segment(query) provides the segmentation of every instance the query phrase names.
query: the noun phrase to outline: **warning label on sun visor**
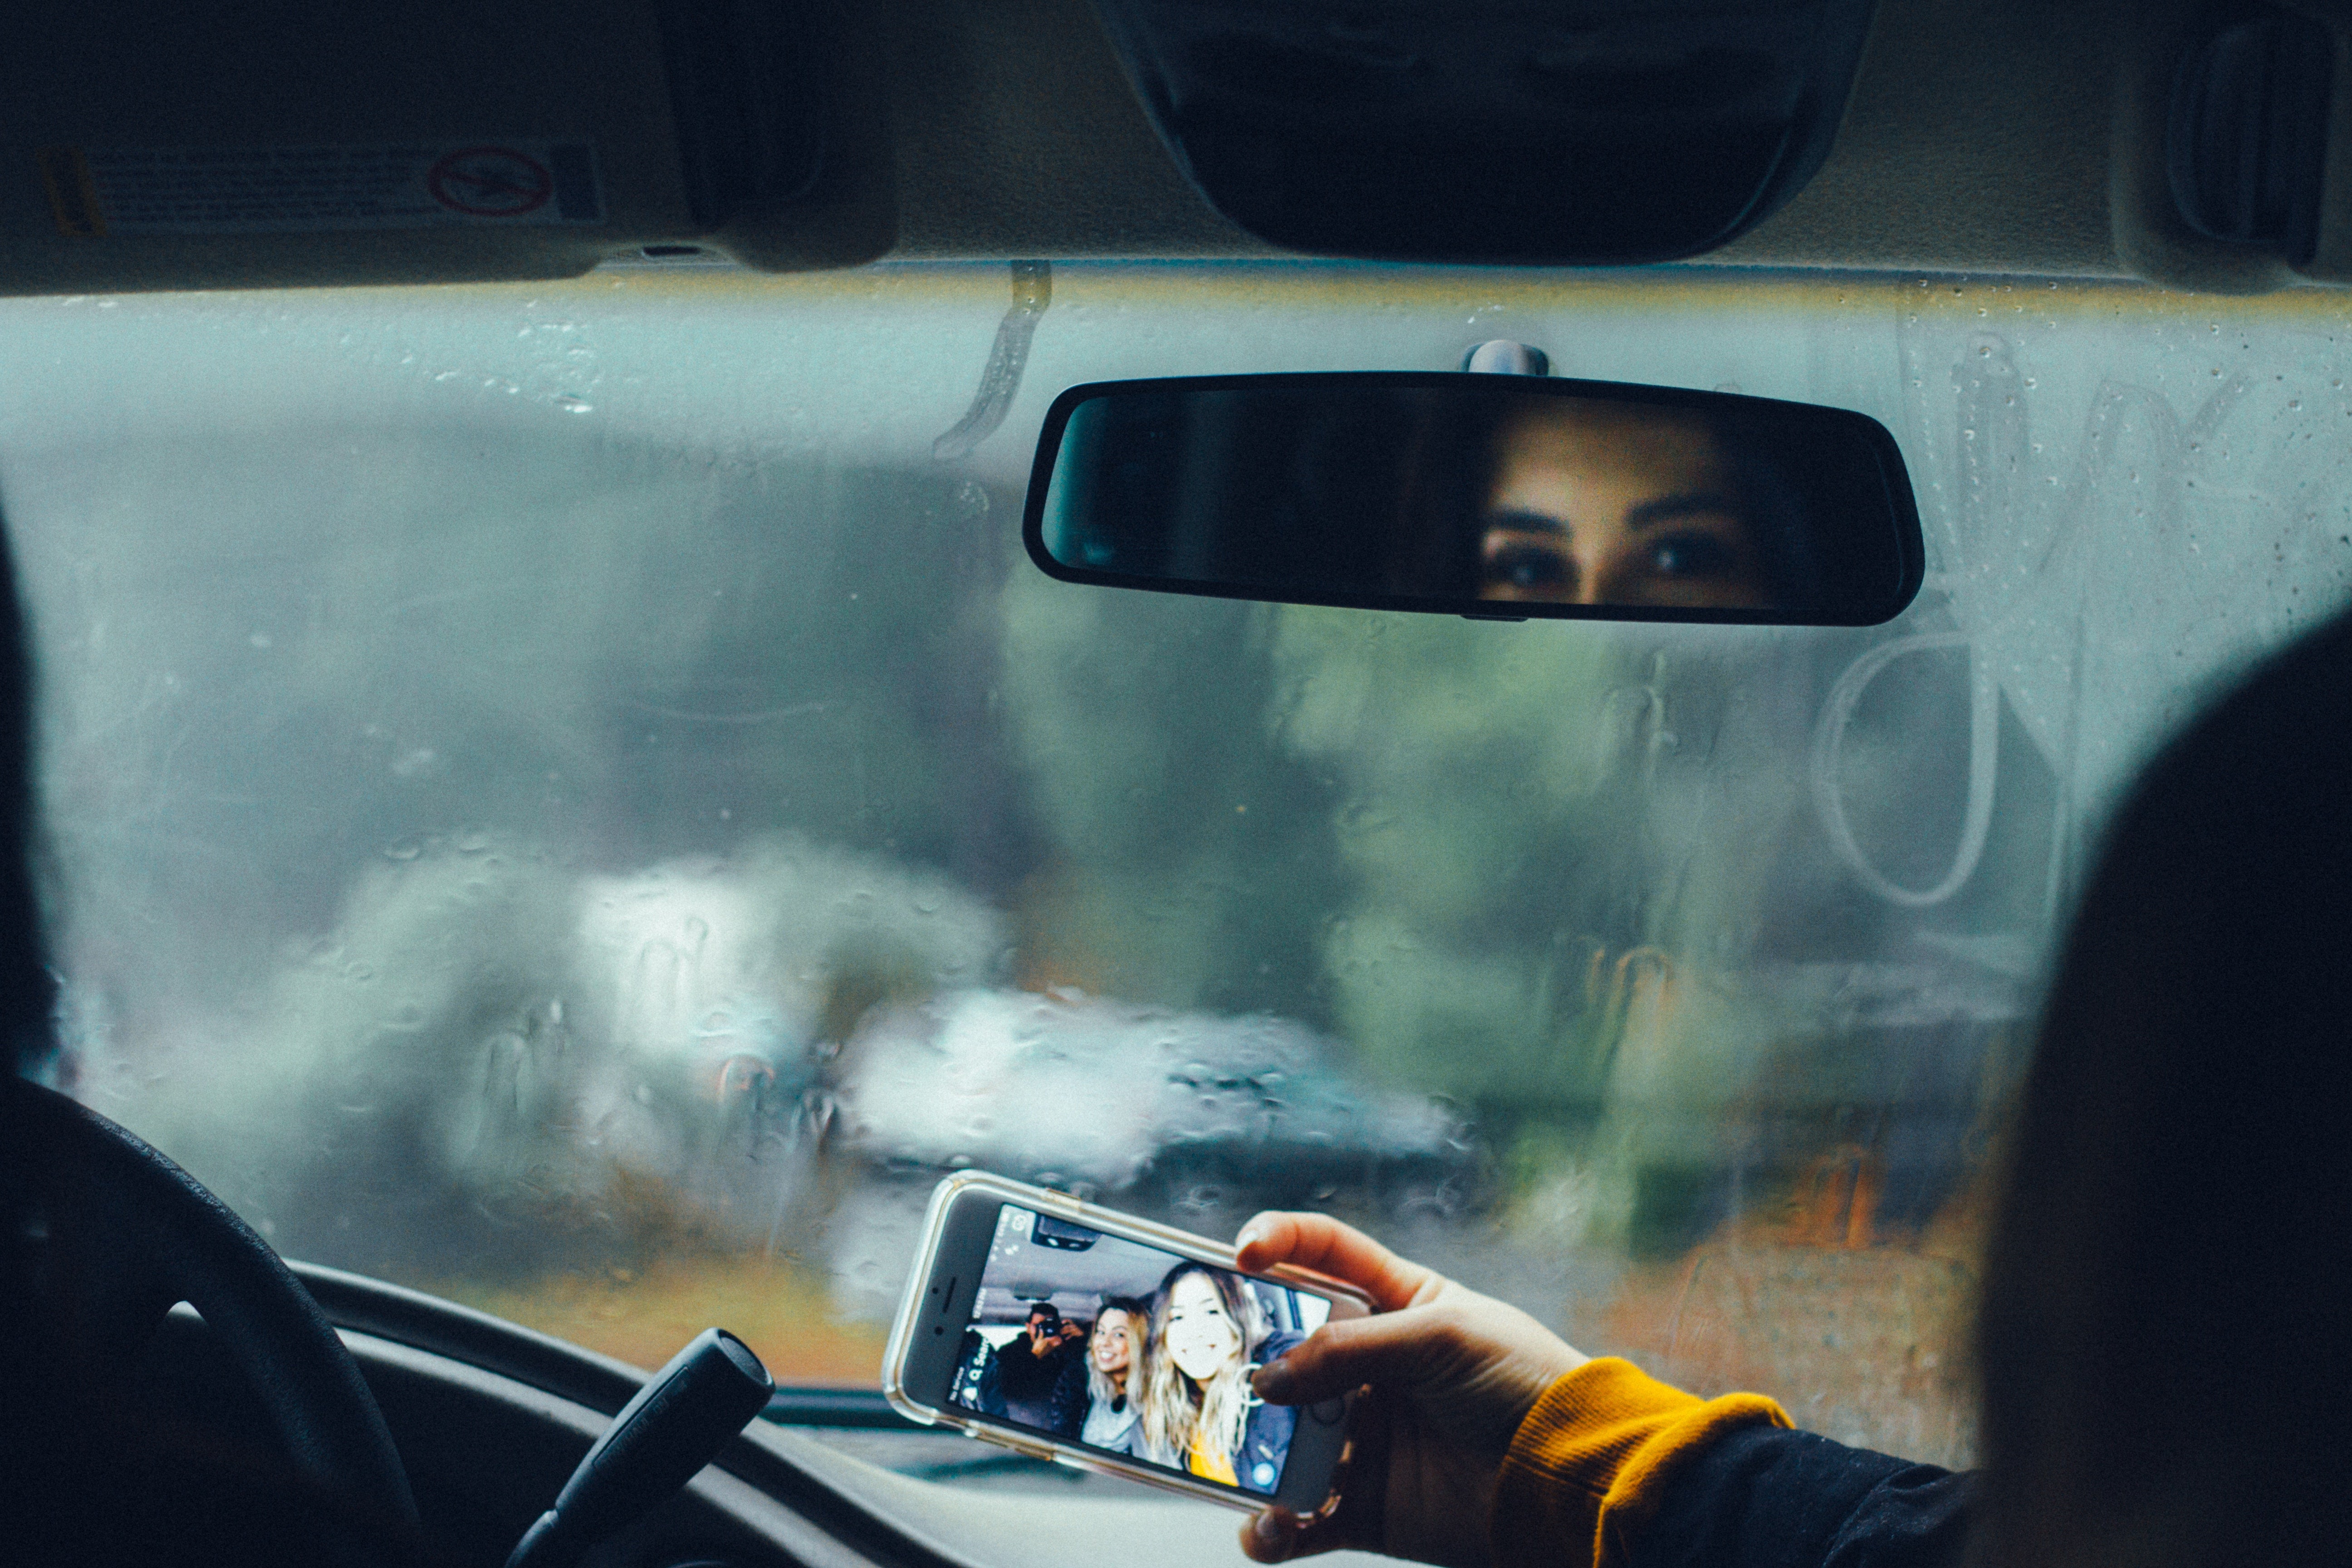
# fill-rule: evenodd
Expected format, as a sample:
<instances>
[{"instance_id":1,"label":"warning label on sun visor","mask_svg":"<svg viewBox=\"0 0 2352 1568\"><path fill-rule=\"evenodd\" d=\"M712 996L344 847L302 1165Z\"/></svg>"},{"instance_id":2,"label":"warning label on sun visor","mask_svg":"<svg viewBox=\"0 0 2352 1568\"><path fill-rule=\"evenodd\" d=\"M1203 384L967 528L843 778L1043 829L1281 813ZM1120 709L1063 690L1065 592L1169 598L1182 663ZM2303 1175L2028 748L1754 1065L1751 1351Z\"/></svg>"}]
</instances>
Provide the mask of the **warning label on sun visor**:
<instances>
[{"instance_id":1,"label":"warning label on sun visor","mask_svg":"<svg viewBox=\"0 0 2352 1568\"><path fill-rule=\"evenodd\" d=\"M585 142L530 140L468 142L269 147L106 149L49 148L39 153L41 171L58 228L68 237L295 233L483 226L594 224L604 221L604 203L593 150Z\"/></svg>"}]
</instances>

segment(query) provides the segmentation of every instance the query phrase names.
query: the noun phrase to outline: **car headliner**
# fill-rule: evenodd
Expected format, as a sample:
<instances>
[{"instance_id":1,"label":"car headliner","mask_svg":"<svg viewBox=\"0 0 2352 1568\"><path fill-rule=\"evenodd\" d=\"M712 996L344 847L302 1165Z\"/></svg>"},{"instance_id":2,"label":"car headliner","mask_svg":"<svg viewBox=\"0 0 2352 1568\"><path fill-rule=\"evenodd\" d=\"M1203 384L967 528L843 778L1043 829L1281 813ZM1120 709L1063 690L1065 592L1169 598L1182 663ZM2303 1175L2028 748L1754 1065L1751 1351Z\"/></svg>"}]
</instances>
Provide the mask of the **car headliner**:
<instances>
[{"instance_id":1,"label":"car headliner","mask_svg":"<svg viewBox=\"0 0 2352 1568\"><path fill-rule=\"evenodd\" d=\"M2072 0L1884 0L1830 160L1787 207L1708 260L1735 263L2122 277L2130 271L2117 258L2108 218L2111 95L2136 28L2156 8ZM1167 157L1130 89L1087 0L889 0L868 12L874 33L889 43L900 258L1238 257L1279 255L1213 213Z\"/></svg>"},{"instance_id":2,"label":"car headliner","mask_svg":"<svg viewBox=\"0 0 2352 1568\"><path fill-rule=\"evenodd\" d=\"M1737 265L2149 279L2238 292L2296 281L2277 266L2187 237L2162 195L2161 111L2189 0L1883 0L1829 161L1786 206L1705 262ZM1258 258L1278 254L1213 212L1173 163L1148 122L1087 0L871 0L825 22L837 101L832 193L791 218L782 247L752 264L800 268L900 260ZM387 248L385 235L343 234L268 250L218 239L61 241L34 184L0 205L0 293L566 275L639 243L682 211L666 195L639 205L625 236L512 232L513 259L457 263L430 238ZM159 11L131 42L106 18L79 23L88 48L24 79L19 109L0 111L0 141L113 140L202 123L222 141L301 140L383 119L384 104L348 108L314 79L332 58L270 64L310 105L283 108L173 60L203 37ZM613 6L494 111L579 111L599 125L614 166L663 183L675 143L657 65L645 59L644 16ZM2306 276L2352 279L2352 156L2331 157L2317 257ZM440 0L406 0L371 22L395 38ZM425 103L417 89L416 124L485 113L484 102ZM142 118L158 85L183 95L173 121ZM2330 126L2337 153L2352 145L2352 115L2339 104ZM520 28L546 5L521 3L502 25ZM423 45L409 64L435 82Z\"/></svg>"}]
</instances>

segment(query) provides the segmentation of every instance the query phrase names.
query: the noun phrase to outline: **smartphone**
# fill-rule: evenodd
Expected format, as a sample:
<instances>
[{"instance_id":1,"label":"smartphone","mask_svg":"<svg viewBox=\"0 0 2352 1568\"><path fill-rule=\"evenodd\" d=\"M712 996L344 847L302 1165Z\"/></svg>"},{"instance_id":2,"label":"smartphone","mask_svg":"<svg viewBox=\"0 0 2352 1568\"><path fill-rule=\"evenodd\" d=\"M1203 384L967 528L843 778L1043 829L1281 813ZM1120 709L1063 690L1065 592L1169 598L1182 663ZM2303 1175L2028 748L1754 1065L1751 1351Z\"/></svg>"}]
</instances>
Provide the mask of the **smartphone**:
<instances>
[{"instance_id":1,"label":"smartphone","mask_svg":"<svg viewBox=\"0 0 2352 1568\"><path fill-rule=\"evenodd\" d=\"M1329 1321L1369 1313L1368 1299L1342 1283L1286 1267L1260 1276L1239 1273L1232 1247L995 1175L961 1172L937 1187L885 1356L884 1390L902 1414L1022 1451L1250 1510L1278 1502L1305 1516L1328 1503L1347 1441L1347 1400L1297 1407L1264 1405L1250 1392L1249 1373Z\"/></svg>"}]
</instances>

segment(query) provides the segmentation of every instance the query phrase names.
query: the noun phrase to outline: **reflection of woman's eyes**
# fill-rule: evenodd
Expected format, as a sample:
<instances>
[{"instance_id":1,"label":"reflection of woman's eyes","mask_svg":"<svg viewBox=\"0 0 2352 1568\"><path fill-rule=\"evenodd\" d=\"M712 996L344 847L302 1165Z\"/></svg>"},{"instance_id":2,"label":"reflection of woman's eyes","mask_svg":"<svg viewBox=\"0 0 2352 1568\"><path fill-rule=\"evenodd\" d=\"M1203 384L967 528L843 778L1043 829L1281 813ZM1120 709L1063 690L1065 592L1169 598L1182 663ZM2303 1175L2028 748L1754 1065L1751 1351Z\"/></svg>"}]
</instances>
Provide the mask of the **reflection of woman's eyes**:
<instances>
[{"instance_id":1,"label":"reflection of woman's eyes","mask_svg":"<svg viewBox=\"0 0 2352 1568\"><path fill-rule=\"evenodd\" d=\"M1720 539L1704 533L1671 534L1650 542L1648 551L1650 569L1657 575L1678 578L1726 577L1733 574L1738 567L1732 550Z\"/></svg>"},{"instance_id":2,"label":"reflection of woman's eyes","mask_svg":"<svg viewBox=\"0 0 2352 1568\"><path fill-rule=\"evenodd\" d=\"M1560 552L1538 544L1512 544L1495 549L1486 561L1486 579L1520 588L1549 588L1565 585L1570 576L1570 563Z\"/></svg>"}]
</instances>

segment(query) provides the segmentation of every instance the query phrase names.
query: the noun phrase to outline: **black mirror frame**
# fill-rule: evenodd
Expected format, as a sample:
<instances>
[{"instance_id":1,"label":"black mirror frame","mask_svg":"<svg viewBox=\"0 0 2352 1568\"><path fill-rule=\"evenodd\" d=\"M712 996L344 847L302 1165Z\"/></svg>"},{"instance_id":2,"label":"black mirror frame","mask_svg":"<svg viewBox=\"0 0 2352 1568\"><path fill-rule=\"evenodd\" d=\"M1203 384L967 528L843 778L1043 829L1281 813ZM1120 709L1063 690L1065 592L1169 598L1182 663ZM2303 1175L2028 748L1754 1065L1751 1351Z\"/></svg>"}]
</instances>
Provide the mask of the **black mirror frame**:
<instances>
[{"instance_id":1,"label":"black mirror frame","mask_svg":"<svg viewBox=\"0 0 2352 1568\"><path fill-rule=\"evenodd\" d=\"M1775 626L1869 626L1889 622L1911 605L1926 580L1924 538L1906 466L1890 432L1876 420L1857 411L1702 390L1558 378L1506 378L1517 385L1557 389L1558 394L1676 408L1723 407L1727 398L1759 408L1801 409L1811 416L1835 416L1848 419L1877 461L1902 567L1896 586L1884 607L1853 619L1827 619L1812 613L1683 607L1589 606L1513 601L1508 609L1479 610L1475 600L1443 607L1402 595L1278 592L1251 584L1184 583L1138 574L1069 566L1055 559L1044 546L1043 525L1047 493L1069 420L1079 405L1106 395L1147 389L1217 391L1316 385L1376 375L1396 388L1455 388L1476 372L1338 372L1128 379L1070 386L1052 402L1041 427L1023 513L1022 540L1030 560L1046 575L1061 582L1197 596L1454 616L1481 620L1513 621L1545 619Z\"/></svg>"}]
</instances>

